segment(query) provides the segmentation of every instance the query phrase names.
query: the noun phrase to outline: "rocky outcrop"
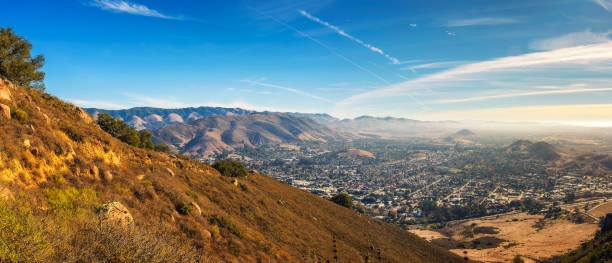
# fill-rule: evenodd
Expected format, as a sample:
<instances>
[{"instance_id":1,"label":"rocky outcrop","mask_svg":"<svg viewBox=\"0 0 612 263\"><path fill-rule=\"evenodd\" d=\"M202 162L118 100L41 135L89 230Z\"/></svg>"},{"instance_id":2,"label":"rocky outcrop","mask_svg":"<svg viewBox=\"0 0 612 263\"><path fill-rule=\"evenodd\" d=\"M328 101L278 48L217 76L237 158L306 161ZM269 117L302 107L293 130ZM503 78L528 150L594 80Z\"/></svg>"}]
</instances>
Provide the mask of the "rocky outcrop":
<instances>
[{"instance_id":1,"label":"rocky outcrop","mask_svg":"<svg viewBox=\"0 0 612 263\"><path fill-rule=\"evenodd\" d=\"M83 110L82 108L75 106L75 110L76 110L78 115L80 119L88 123L90 123L94 122L94 121L93 117Z\"/></svg>"},{"instance_id":2,"label":"rocky outcrop","mask_svg":"<svg viewBox=\"0 0 612 263\"><path fill-rule=\"evenodd\" d=\"M6 81L2 79L0 79L0 100L4 100L11 101L11 97L10 88L12 85L9 81Z\"/></svg>"},{"instance_id":3,"label":"rocky outcrop","mask_svg":"<svg viewBox=\"0 0 612 263\"><path fill-rule=\"evenodd\" d=\"M125 206L124 206L119 202L116 201L103 204L98 213L99 220L101 228L106 229L115 229L117 228L127 230L131 230L134 226L134 221L132 216Z\"/></svg>"},{"instance_id":4,"label":"rocky outcrop","mask_svg":"<svg viewBox=\"0 0 612 263\"><path fill-rule=\"evenodd\" d=\"M11 111L9 106L2 104L0 104L0 116L3 116L8 119L11 119Z\"/></svg>"}]
</instances>

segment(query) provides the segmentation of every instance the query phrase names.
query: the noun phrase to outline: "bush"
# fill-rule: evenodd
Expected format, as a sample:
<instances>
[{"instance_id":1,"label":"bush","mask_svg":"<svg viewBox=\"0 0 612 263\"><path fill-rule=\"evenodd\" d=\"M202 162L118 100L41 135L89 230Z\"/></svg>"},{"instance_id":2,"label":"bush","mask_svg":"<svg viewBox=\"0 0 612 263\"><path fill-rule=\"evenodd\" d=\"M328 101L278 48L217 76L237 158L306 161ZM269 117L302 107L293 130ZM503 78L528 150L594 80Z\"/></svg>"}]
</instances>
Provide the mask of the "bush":
<instances>
[{"instance_id":1,"label":"bush","mask_svg":"<svg viewBox=\"0 0 612 263\"><path fill-rule=\"evenodd\" d=\"M95 191L91 189L85 188L81 189L77 189L72 187L65 188L67 189L52 188L43 189L43 193L50 205L54 212L67 215L75 215L79 213L83 207L87 207L93 205L97 200L97 195Z\"/></svg>"},{"instance_id":2,"label":"bush","mask_svg":"<svg viewBox=\"0 0 612 263\"><path fill-rule=\"evenodd\" d=\"M221 173L221 175L228 177L244 177L248 175L248 172L245 166L241 163L237 161L233 160L229 161L225 160L221 160L214 163L212 166L214 168Z\"/></svg>"},{"instance_id":3,"label":"bush","mask_svg":"<svg viewBox=\"0 0 612 263\"><path fill-rule=\"evenodd\" d=\"M151 150L156 150L162 152L169 152L169 147L164 145L154 145L152 141L152 134L147 131L141 131L139 132L132 128L126 123L124 121L115 119L111 115L107 114L99 114L98 117L97 122L100 128L114 137L117 138L123 142L133 146Z\"/></svg>"},{"instance_id":4,"label":"bush","mask_svg":"<svg viewBox=\"0 0 612 263\"><path fill-rule=\"evenodd\" d=\"M23 208L12 209L0 197L0 262L43 262L43 258L50 252L44 248L48 245L43 237L43 229L41 225L36 222L30 212Z\"/></svg>"},{"instance_id":5,"label":"bush","mask_svg":"<svg viewBox=\"0 0 612 263\"><path fill-rule=\"evenodd\" d=\"M243 230L241 229L236 225L228 218L224 216L221 216L217 215L210 219L211 224L218 226L219 228L227 230L230 233L235 235L239 237L241 237L245 234L243 234Z\"/></svg>"},{"instance_id":6,"label":"bush","mask_svg":"<svg viewBox=\"0 0 612 263\"><path fill-rule=\"evenodd\" d=\"M13 32L11 28L0 28L0 76L4 77L17 85L31 87L37 90L45 92L44 82L45 73L40 70L44 63L44 58L41 54L33 58L30 52L33 46L27 40Z\"/></svg>"},{"instance_id":7,"label":"bush","mask_svg":"<svg viewBox=\"0 0 612 263\"><path fill-rule=\"evenodd\" d=\"M190 214L193 209L193 207L185 202L183 201L178 201L177 203L176 201L175 207L177 211L178 212L183 215L187 215Z\"/></svg>"},{"instance_id":8,"label":"bush","mask_svg":"<svg viewBox=\"0 0 612 263\"><path fill-rule=\"evenodd\" d=\"M352 208L353 203L349 195L345 193L341 193L336 195L330 200L337 204L348 208Z\"/></svg>"},{"instance_id":9,"label":"bush","mask_svg":"<svg viewBox=\"0 0 612 263\"><path fill-rule=\"evenodd\" d=\"M11 116L12 118L17 120L23 123L27 121L29 116L28 115L24 110L21 109L17 109L11 112Z\"/></svg>"}]
</instances>

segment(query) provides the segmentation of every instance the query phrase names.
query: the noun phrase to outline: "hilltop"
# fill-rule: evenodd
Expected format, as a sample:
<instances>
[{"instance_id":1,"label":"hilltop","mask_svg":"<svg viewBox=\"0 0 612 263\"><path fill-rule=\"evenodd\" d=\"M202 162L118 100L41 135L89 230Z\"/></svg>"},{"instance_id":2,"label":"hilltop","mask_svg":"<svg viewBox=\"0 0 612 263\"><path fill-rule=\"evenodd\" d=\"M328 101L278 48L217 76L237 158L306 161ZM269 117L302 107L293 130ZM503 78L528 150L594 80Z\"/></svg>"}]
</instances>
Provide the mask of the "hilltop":
<instances>
[{"instance_id":1,"label":"hilltop","mask_svg":"<svg viewBox=\"0 0 612 263\"><path fill-rule=\"evenodd\" d=\"M462 262L460 258L396 227L368 217L255 172L250 172L247 177L231 178L222 176L210 166L179 155L156 152L130 146L102 131L91 117L79 108L47 94L10 85L3 82L0 86L3 96L0 100L3 113L0 117L0 228L13 230L1 233L3 242L0 246L0 257L4 260L39 262L75 261L110 262L209 262L298 262L334 260L334 238L339 262L361 262L366 254L372 259L379 250L383 262ZM121 228L107 228L99 222L107 222L109 216L120 217Z\"/></svg>"},{"instance_id":2,"label":"hilltop","mask_svg":"<svg viewBox=\"0 0 612 263\"><path fill-rule=\"evenodd\" d=\"M158 143L170 145L178 152L194 156L206 156L244 147L253 147L265 144L300 143L307 141L324 141L328 138L340 136L326 126L305 118L282 113L253 113L248 115L224 116L211 116L190 122L181 124L169 125L153 131L153 139Z\"/></svg>"},{"instance_id":3,"label":"hilltop","mask_svg":"<svg viewBox=\"0 0 612 263\"><path fill-rule=\"evenodd\" d=\"M526 140L517 140L505 149L508 153L515 154L519 155L525 158L531 158L544 161L552 161L560 159L561 157L556 148L550 144L546 142L538 142L534 143L530 141Z\"/></svg>"}]
</instances>

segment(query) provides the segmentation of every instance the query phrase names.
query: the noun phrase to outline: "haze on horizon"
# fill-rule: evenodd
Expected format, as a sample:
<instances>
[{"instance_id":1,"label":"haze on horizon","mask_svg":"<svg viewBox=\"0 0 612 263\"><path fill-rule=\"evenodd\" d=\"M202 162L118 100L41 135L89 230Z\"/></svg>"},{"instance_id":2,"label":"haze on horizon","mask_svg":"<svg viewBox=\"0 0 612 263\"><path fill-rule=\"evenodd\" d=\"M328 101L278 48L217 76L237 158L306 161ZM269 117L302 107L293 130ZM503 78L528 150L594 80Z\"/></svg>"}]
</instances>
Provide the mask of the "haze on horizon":
<instances>
[{"instance_id":1,"label":"haze on horizon","mask_svg":"<svg viewBox=\"0 0 612 263\"><path fill-rule=\"evenodd\" d=\"M56 1L8 1L0 11L0 21L3 27L12 27L34 44L36 54L44 54L48 62L45 67L47 92L81 106L114 109L142 106L169 108L196 106L219 106L271 111L322 112L342 118L364 115L404 117L422 120L477 120L551 122L589 126L612 126L612 0L520 1L506 2L444 1L414 3L391 1L374 4L370 1L241 1L217 3L181 1L70 0Z\"/></svg>"}]
</instances>

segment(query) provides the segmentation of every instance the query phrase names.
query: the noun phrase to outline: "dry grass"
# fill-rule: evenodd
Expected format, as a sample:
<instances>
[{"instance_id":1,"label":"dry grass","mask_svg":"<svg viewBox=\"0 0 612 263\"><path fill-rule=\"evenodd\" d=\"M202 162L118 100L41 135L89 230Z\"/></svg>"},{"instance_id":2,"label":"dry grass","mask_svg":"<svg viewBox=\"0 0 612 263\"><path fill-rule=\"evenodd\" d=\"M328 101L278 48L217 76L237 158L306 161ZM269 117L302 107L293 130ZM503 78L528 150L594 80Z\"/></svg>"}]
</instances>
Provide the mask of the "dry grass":
<instances>
[{"instance_id":1,"label":"dry grass","mask_svg":"<svg viewBox=\"0 0 612 263\"><path fill-rule=\"evenodd\" d=\"M129 146L103 132L94 124L82 120L74 107L48 95L30 92L31 103L26 99L23 89L11 106L25 110L29 117L25 123L14 120L0 121L0 184L3 196L15 196L22 192L39 222L53 222L58 236L44 235L44 240L67 256L66 261L85 262L90 261L135 262L154 254L169 260L212 259L225 262L301 262L314 259L333 259L332 236L337 236L338 255L340 262L361 262L364 255L373 255L371 248L380 249L384 262L462 262L460 258L401 229L361 215L311 194L259 174L252 174L240 181L241 187L237 187L209 166L177 155L149 151ZM130 211L140 231L127 236L109 237L94 228L95 208L108 201L119 201ZM93 191L96 197L91 202L83 203L69 197L85 195L90 196ZM76 211L59 216L57 206ZM67 191L54 201L50 196ZM181 254L187 255L180 259L172 258ZM26 138L30 143L29 148L24 145ZM214 218L227 218L225 223ZM140 251L131 255L124 251ZM177 251L176 255L170 255L169 251ZM65 261L53 257L51 261ZM57 245L57 240L66 240Z\"/></svg>"},{"instance_id":2,"label":"dry grass","mask_svg":"<svg viewBox=\"0 0 612 263\"><path fill-rule=\"evenodd\" d=\"M575 224L566 220L546 220L545 227L539 230L533 226L544 217L540 215L529 215L525 213L501 216L497 218L478 220L468 220L442 230L449 234L452 239L460 241L467 241L483 237L493 237L508 240L496 248L484 249L452 249L451 251L462 256L466 250L470 259L486 262L510 262L515 255L521 255L527 262L531 262L535 259L544 259L563 254L577 247L583 242L592 238L598 227L594 224ZM498 229L499 233L495 234L475 234L473 238L466 238L460 233L466 228L475 223L477 227L493 227ZM414 233L421 234L426 238L435 236L427 232L417 231Z\"/></svg>"}]
</instances>

